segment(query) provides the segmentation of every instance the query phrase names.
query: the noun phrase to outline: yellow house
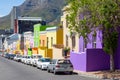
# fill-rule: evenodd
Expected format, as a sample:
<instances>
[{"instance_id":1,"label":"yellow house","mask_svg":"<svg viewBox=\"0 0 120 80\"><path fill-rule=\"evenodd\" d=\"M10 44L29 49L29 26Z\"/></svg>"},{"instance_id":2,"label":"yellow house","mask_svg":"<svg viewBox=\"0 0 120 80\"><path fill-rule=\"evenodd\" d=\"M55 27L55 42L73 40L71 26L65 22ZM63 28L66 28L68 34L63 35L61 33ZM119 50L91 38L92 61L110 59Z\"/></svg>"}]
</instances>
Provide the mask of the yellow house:
<instances>
[{"instance_id":1,"label":"yellow house","mask_svg":"<svg viewBox=\"0 0 120 80\"><path fill-rule=\"evenodd\" d=\"M48 28L46 29L47 41L47 48L52 49L53 45L59 44L63 44L63 31L62 27L50 27L52 28Z\"/></svg>"},{"instance_id":2,"label":"yellow house","mask_svg":"<svg viewBox=\"0 0 120 80\"><path fill-rule=\"evenodd\" d=\"M69 47L70 49L76 51L74 52L79 52L79 44L78 46L79 42L79 38L78 33L77 35L74 31L71 35L69 28L68 27L69 25L67 19L66 19L69 14L70 13L66 10L70 7L68 6L70 5L66 6L61 10L63 11L63 15L61 17L61 21L63 28L63 35L64 33L63 37L64 37L63 41L64 47Z\"/></svg>"},{"instance_id":3,"label":"yellow house","mask_svg":"<svg viewBox=\"0 0 120 80\"><path fill-rule=\"evenodd\" d=\"M61 36L62 37L62 41L59 42L62 42L62 46L61 44L60 46L58 42L54 47L53 45L53 58L64 58L64 51L63 50L65 47L70 48L70 49L75 51L76 52L80 51L79 50L79 45L76 45L80 43L78 43L79 41L79 37L76 33L72 33L72 37L70 31L68 27L69 25L67 19L66 19L69 14L69 12L67 12L68 7L69 9L69 4L68 6L66 6L62 9L63 13L63 15L61 17L61 24L63 28L62 31L63 29L62 35L60 32L58 36L59 37ZM71 56L69 55L71 54L67 54L67 57ZM61 38L56 38L56 39L60 39ZM50 47L50 44L49 45Z\"/></svg>"},{"instance_id":4,"label":"yellow house","mask_svg":"<svg viewBox=\"0 0 120 80\"><path fill-rule=\"evenodd\" d=\"M41 43L40 41L41 45L41 46L39 50L40 54L44 57L48 57L53 58L53 46L56 45L62 45L63 43L63 31L62 27L58 27L54 26L56 27L50 27L46 28L46 31L42 32L40 32L40 36L43 36L41 37L40 38ZM44 40L46 44L43 46L42 44L44 43L42 41Z\"/></svg>"},{"instance_id":5,"label":"yellow house","mask_svg":"<svg viewBox=\"0 0 120 80\"><path fill-rule=\"evenodd\" d=\"M20 40L18 40L16 46L16 51L18 51L22 56L23 54L23 53L20 48Z\"/></svg>"},{"instance_id":6,"label":"yellow house","mask_svg":"<svg viewBox=\"0 0 120 80\"><path fill-rule=\"evenodd\" d=\"M46 29L47 33L46 32L47 38L47 47L49 51L50 49L52 53L51 54L52 54L52 58L56 58L57 55L61 54L61 51L59 54L59 52L54 50L56 46L60 46L59 45L61 46L63 43L63 28L61 27L50 27L52 28L48 28ZM49 54L51 53L47 53ZM57 54L54 54L55 53Z\"/></svg>"}]
</instances>

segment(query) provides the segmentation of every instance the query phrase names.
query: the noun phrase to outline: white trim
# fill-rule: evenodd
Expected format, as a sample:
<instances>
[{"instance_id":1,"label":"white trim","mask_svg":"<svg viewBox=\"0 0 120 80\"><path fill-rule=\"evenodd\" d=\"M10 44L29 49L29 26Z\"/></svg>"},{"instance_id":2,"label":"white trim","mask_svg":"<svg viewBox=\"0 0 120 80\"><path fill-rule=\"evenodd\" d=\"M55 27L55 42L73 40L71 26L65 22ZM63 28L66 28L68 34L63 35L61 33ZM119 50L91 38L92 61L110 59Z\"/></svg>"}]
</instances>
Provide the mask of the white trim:
<instances>
[{"instance_id":1,"label":"white trim","mask_svg":"<svg viewBox=\"0 0 120 80\"><path fill-rule=\"evenodd\" d=\"M40 34L45 34L47 32L45 31L40 31Z\"/></svg>"},{"instance_id":2,"label":"white trim","mask_svg":"<svg viewBox=\"0 0 120 80\"><path fill-rule=\"evenodd\" d=\"M59 28L55 26L55 27L46 28L46 31L55 31Z\"/></svg>"},{"instance_id":3,"label":"white trim","mask_svg":"<svg viewBox=\"0 0 120 80\"><path fill-rule=\"evenodd\" d=\"M22 20L27 21L27 20L32 21L42 21L41 17L18 17L18 20Z\"/></svg>"}]
</instances>

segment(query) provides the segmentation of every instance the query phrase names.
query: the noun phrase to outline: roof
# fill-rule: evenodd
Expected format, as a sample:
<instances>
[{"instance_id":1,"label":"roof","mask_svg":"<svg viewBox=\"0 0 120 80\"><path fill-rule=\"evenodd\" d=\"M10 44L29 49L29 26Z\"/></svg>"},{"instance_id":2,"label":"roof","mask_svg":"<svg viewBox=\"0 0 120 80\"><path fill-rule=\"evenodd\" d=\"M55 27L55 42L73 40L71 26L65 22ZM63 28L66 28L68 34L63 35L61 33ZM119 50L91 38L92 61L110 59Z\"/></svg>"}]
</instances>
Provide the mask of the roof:
<instances>
[{"instance_id":1,"label":"roof","mask_svg":"<svg viewBox=\"0 0 120 80\"><path fill-rule=\"evenodd\" d=\"M42 21L41 17L18 17L18 20L31 21Z\"/></svg>"},{"instance_id":2,"label":"roof","mask_svg":"<svg viewBox=\"0 0 120 80\"><path fill-rule=\"evenodd\" d=\"M40 31L40 34L45 34L47 32L45 31Z\"/></svg>"},{"instance_id":3,"label":"roof","mask_svg":"<svg viewBox=\"0 0 120 80\"><path fill-rule=\"evenodd\" d=\"M57 30L59 28L56 26L52 27L50 27L46 28L46 31Z\"/></svg>"},{"instance_id":4,"label":"roof","mask_svg":"<svg viewBox=\"0 0 120 80\"><path fill-rule=\"evenodd\" d=\"M55 26L42 25L40 28L40 31L44 31L48 28L51 28Z\"/></svg>"},{"instance_id":5,"label":"roof","mask_svg":"<svg viewBox=\"0 0 120 80\"><path fill-rule=\"evenodd\" d=\"M12 39L19 39L20 34L15 34L17 33L11 35L7 38Z\"/></svg>"}]
</instances>

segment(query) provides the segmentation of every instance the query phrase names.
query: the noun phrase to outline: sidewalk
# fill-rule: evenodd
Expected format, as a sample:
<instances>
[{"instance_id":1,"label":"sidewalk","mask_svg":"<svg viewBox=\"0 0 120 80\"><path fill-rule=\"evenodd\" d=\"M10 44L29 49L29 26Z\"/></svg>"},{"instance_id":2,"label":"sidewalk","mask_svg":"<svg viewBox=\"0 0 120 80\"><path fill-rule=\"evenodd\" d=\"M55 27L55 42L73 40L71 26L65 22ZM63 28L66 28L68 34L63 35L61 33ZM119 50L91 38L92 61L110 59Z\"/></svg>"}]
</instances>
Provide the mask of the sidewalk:
<instances>
[{"instance_id":1,"label":"sidewalk","mask_svg":"<svg viewBox=\"0 0 120 80\"><path fill-rule=\"evenodd\" d=\"M78 73L78 75L89 77L91 77L103 79L111 79L120 80L120 70L116 70L115 72L111 72L106 70L107 71L100 71L88 72L84 72L76 70L73 71L76 73Z\"/></svg>"}]
</instances>

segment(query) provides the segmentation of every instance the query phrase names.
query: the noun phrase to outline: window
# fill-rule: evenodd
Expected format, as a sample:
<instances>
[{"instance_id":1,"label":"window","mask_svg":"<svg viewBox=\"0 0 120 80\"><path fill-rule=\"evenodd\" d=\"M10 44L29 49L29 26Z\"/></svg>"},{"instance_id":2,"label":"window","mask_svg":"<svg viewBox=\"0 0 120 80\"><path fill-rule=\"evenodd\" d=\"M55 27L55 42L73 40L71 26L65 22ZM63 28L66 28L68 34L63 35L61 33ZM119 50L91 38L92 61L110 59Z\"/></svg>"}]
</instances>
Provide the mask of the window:
<instances>
[{"instance_id":1,"label":"window","mask_svg":"<svg viewBox=\"0 0 120 80\"><path fill-rule=\"evenodd\" d=\"M47 49L49 45L48 46L49 42L49 38L47 36Z\"/></svg>"},{"instance_id":2,"label":"window","mask_svg":"<svg viewBox=\"0 0 120 80\"><path fill-rule=\"evenodd\" d=\"M43 58L39 60L41 60L41 62L50 62L51 60L52 59L47 59Z\"/></svg>"},{"instance_id":3,"label":"window","mask_svg":"<svg viewBox=\"0 0 120 80\"><path fill-rule=\"evenodd\" d=\"M44 47L45 45L45 41L43 40L42 46Z\"/></svg>"},{"instance_id":4,"label":"window","mask_svg":"<svg viewBox=\"0 0 120 80\"><path fill-rule=\"evenodd\" d=\"M75 48L76 43L75 40L76 42L75 37L76 36L72 36L72 48Z\"/></svg>"},{"instance_id":5,"label":"window","mask_svg":"<svg viewBox=\"0 0 120 80\"><path fill-rule=\"evenodd\" d=\"M56 63L61 64L71 64L70 60L58 60L58 62Z\"/></svg>"},{"instance_id":6,"label":"window","mask_svg":"<svg viewBox=\"0 0 120 80\"><path fill-rule=\"evenodd\" d=\"M51 37L51 48L53 44L53 37Z\"/></svg>"},{"instance_id":7,"label":"window","mask_svg":"<svg viewBox=\"0 0 120 80\"><path fill-rule=\"evenodd\" d=\"M66 46L68 46L68 36L66 34Z\"/></svg>"}]
</instances>

